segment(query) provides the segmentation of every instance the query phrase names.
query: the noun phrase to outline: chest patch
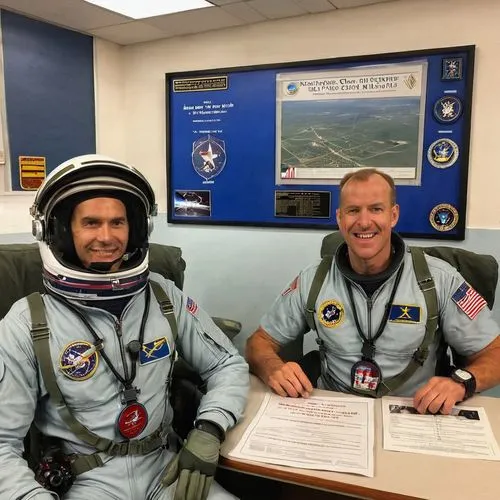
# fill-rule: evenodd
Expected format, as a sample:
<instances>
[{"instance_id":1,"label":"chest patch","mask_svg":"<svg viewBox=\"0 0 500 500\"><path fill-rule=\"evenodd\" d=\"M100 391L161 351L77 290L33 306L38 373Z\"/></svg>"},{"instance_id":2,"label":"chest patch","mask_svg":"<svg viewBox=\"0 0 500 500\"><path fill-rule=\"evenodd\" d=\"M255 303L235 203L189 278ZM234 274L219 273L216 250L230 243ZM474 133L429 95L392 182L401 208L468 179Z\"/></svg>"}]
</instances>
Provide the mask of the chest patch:
<instances>
[{"instance_id":1,"label":"chest patch","mask_svg":"<svg viewBox=\"0 0 500 500\"><path fill-rule=\"evenodd\" d=\"M94 345L86 341L75 341L66 345L61 353L59 363L59 368L65 376L72 380L81 381L88 379L95 374L99 361L98 354Z\"/></svg>"},{"instance_id":2,"label":"chest patch","mask_svg":"<svg viewBox=\"0 0 500 500\"><path fill-rule=\"evenodd\" d=\"M400 323L421 323L421 310L420 306L412 305L404 305L392 304L391 307L388 320L391 322Z\"/></svg>"},{"instance_id":3,"label":"chest patch","mask_svg":"<svg viewBox=\"0 0 500 500\"><path fill-rule=\"evenodd\" d=\"M140 351L139 357L139 361L141 365L143 365L151 363L167 357L170 355L171 351L168 341L166 337L162 337L149 342L143 344Z\"/></svg>"},{"instance_id":4,"label":"chest patch","mask_svg":"<svg viewBox=\"0 0 500 500\"><path fill-rule=\"evenodd\" d=\"M339 326L343 321L345 316L345 312L344 307L341 303L335 300L328 300L323 302L322 302L318 311L318 318L321 324L326 327L330 328L334 328Z\"/></svg>"}]
</instances>

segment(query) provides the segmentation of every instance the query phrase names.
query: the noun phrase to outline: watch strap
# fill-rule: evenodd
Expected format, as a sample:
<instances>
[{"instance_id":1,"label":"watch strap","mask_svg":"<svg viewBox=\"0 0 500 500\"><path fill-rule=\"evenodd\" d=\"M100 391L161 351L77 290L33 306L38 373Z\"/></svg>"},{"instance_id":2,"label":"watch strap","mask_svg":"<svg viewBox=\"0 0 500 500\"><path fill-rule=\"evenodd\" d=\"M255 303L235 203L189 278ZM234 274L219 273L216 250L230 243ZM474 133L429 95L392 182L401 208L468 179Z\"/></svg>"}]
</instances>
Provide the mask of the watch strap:
<instances>
[{"instance_id":1,"label":"watch strap","mask_svg":"<svg viewBox=\"0 0 500 500\"><path fill-rule=\"evenodd\" d=\"M195 428L209 433L213 435L218 438L222 443L225 438L225 432L223 428L219 425L211 421L201 419L196 421Z\"/></svg>"},{"instance_id":2,"label":"watch strap","mask_svg":"<svg viewBox=\"0 0 500 500\"><path fill-rule=\"evenodd\" d=\"M469 379L465 380L461 378L457 375L455 375L455 369L452 373L452 377L454 381L458 382L463 384L465 388L465 393L463 401L473 396L476 391L476 380L474 375L468 370L461 369L459 370L464 371L470 375Z\"/></svg>"}]
</instances>

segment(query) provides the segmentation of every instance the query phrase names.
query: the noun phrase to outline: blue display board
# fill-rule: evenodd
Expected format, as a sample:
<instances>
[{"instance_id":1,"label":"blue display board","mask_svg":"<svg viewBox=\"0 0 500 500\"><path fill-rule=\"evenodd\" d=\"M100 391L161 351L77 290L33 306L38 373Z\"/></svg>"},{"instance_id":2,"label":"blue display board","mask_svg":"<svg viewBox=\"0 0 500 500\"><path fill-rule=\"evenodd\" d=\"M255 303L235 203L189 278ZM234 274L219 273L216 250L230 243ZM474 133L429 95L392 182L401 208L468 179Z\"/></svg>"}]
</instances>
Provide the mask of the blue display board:
<instances>
[{"instance_id":1,"label":"blue display board","mask_svg":"<svg viewBox=\"0 0 500 500\"><path fill-rule=\"evenodd\" d=\"M94 88L93 37L22 16L2 9L1 16L6 111L11 167L12 191L35 189L49 172L62 162L81 154L96 153ZM39 181L30 185L29 180Z\"/></svg>"},{"instance_id":2,"label":"blue display board","mask_svg":"<svg viewBox=\"0 0 500 500\"><path fill-rule=\"evenodd\" d=\"M293 227L336 228L335 211L338 205L338 184L345 173L362 168L374 167L393 175L401 214L397 229L403 236L440 239L464 239L465 228L469 146L474 56L474 46L466 46L348 58L170 74L166 74L168 219L172 223L216 224Z\"/></svg>"}]
</instances>

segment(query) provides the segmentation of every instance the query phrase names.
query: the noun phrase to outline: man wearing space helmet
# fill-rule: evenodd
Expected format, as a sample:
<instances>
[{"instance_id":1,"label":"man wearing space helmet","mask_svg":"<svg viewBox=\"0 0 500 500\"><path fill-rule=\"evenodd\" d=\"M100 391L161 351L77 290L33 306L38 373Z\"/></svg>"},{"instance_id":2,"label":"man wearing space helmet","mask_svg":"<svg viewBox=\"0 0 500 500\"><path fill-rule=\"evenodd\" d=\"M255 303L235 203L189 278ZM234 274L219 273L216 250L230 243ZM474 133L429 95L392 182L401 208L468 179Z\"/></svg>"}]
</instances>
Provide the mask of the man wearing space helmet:
<instances>
[{"instance_id":1,"label":"man wearing space helmet","mask_svg":"<svg viewBox=\"0 0 500 500\"><path fill-rule=\"evenodd\" d=\"M171 282L148 271L148 240L156 208L153 190L143 175L132 167L96 154L70 159L52 172L38 191L32 208L33 232L39 242L46 293L19 300L0 323L0 498L47 500L58 497L55 491L64 492L64 500L102 499L137 500L195 500L235 498L212 481L226 429L234 425L243 411L249 384L248 366L233 346L202 309ZM172 410L168 396L172 368L177 352L198 371L208 388L200 403L195 425L180 450L169 449L167 436L171 430ZM34 474L22 458L23 440L33 422L46 440L57 442L54 453L46 456Z\"/></svg>"}]
</instances>

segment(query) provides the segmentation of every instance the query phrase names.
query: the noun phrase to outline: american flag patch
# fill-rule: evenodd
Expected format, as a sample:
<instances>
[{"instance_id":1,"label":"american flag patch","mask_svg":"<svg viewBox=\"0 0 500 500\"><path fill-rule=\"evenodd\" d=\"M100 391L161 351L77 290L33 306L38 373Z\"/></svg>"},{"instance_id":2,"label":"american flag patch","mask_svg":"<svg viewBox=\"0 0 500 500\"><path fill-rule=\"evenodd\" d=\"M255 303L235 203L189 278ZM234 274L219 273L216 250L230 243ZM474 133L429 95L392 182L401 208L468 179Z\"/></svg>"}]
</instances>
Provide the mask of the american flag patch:
<instances>
[{"instance_id":1,"label":"american flag patch","mask_svg":"<svg viewBox=\"0 0 500 500\"><path fill-rule=\"evenodd\" d=\"M186 309L190 314L195 315L198 309L198 306L196 302L192 299L188 297L188 299L186 305Z\"/></svg>"},{"instance_id":2,"label":"american flag patch","mask_svg":"<svg viewBox=\"0 0 500 500\"><path fill-rule=\"evenodd\" d=\"M469 284L464 281L452 296L452 299L458 306L470 319L474 319L487 304L486 300L473 288Z\"/></svg>"},{"instance_id":3,"label":"american flag patch","mask_svg":"<svg viewBox=\"0 0 500 500\"><path fill-rule=\"evenodd\" d=\"M299 279L298 275L290 284L288 288L283 291L281 295L284 296L285 296L292 292L298 288Z\"/></svg>"}]
</instances>

